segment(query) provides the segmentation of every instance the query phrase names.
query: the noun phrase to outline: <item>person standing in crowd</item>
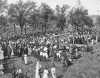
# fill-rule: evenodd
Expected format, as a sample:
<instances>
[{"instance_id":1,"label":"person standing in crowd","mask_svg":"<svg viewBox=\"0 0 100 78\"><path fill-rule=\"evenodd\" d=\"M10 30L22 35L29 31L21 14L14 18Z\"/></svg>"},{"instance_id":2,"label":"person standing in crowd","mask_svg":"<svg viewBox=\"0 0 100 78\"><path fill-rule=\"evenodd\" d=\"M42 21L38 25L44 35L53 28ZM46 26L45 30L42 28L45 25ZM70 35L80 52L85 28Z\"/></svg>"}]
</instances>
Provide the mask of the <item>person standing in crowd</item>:
<instances>
[{"instance_id":1,"label":"person standing in crowd","mask_svg":"<svg viewBox=\"0 0 100 78\"><path fill-rule=\"evenodd\" d=\"M16 42L15 41L13 50L14 52L14 56L18 56L18 51L17 53L18 46Z\"/></svg>"},{"instance_id":2,"label":"person standing in crowd","mask_svg":"<svg viewBox=\"0 0 100 78\"><path fill-rule=\"evenodd\" d=\"M28 53L28 49L26 45L25 44L24 53L24 61L26 65L28 62L28 57L27 59Z\"/></svg>"},{"instance_id":3,"label":"person standing in crowd","mask_svg":"<svg viewBox=\"0 0 100 78\"><path fill-rule=\"evenodd\" d=\"M46 66L43 73L43 77L41 78L50 78L48 77L49 71L48 70L48 66Z\"/></svg>"},{"instance_id":4,"label":"person standing in crowd","mask_svg":"<svg viewBox=\"0 0 100 78\"><path fill-rule=\"evenodd\" d=\"M56 68L54 62L52 62L51 73L52 78L56 78Z\"/></svg>"},{"instance_id":5,"label":"person standing in crowd","mask_svg":"<svg viewBox=\"0 0 100 78\"><path fill-rule=\"evenodd\" d=\"M40 67L39 70L39 74L40 78L42 78L43 74L43 67Z\"/></svg>"},{"instance_id":6,"label":"person standing in crowd","mask_svg":"<svg viewBox=\"0 0 100 78\"><path fill-rule=\"evenodd\" d=\"M11 56L12 50L9 43L7 43L7 53L9 59Z\"/></svg>"},{"instance_id":7,"label":"person standing in crowd","mask_svg":"<svg viewBox=\"0 0 100 78\"><path fill-rule=\"evenodd\" d=\"M28 45L28 55L31 55L32 53L32 49L30 45Z\"/></svg>"},{"instance_id":8,"label":"person standing in crowd","mask_svg":"<svg viewBox=\"0 0 100 78\"><path fill-rule=\"evenodd\" d=\"M37 61L36 66L35 74L35 78L40 78L39 71L39 70L41 67L40 63L38 62L40 61Z\"/></svg>"},{"instance_id":9,"label":"person standing in crowd","mask_svg":"<svg viewBox=\"0 0 100 78\"><path fill-rule=\"evenodd\" d=\"M0 44L0 74L3 74L3 71L2 70L4 69L2 61L3 61L4 57L3 53L4 53L2 49L2 46Z\"/></svg>"},{"instance_id":10,"label":"person standing in crowd","mask_svg":"<svg viewBox=\"0 0 100 78\"><path fill-rule=\"evenodd\" d=\"M50 57L50 44L47 45L48 50L47 53L48 53L48 57Z\"/></svg>"},{"instance_id":11,"label":"person standing in crowd","mask_svg":"<svg viewBox=\"0 0 100 78\"><path fill-rule=\"evenodd\" d=\"M4 42L2 48L2 49L4 52L4 60L8 59L7 58L8 53L7 52L7 46L6 42Z\"/></svg>"},{"instance_id":12,"label":"person standing in crowd","mask_svg":"<svg viewBox=\"0 0 100 78\"><path fill-rule=\"evenodd\" d=\"M4 58L3 52L4 53L2 49L2 46L0 44L0 60L3 60Z\"/></svg>"},{"instance_id":13,"label":"person standing in crowd","mask_svg":"<svg viewBox=\"0 0 100 78\"><path fill-rule=\"evenodd\" d=\"M4 42L3 49L2 47L4 58L4 62L3 66L4 68L3 72L6 73L8 69L8 63L7 65L8 59L8 55L7 46L7 42Z\"/></svg>"},{"instance_id":14,"label":"person standing in crowd","mask_svg":"<svg viewBox=\"0 0 100 78\"><path fill-rule=\"evenodd\" d=\"M21 43L20 50L19 57L21 57L24 53L24 48L22 44Z\"/></svg>"},{"instance_id":15,"label":"person standing in crowd","mask_svg":"<svg viewBox=\"0 0 100 78\"><path fill-rule=\"evenodd\" d=\"M11 54L11 56L14 56L14 52L13 47L14 49L13 44L15 43L11 41L10 43L10 47L12 51Z\"/></svg>"}]
</instances>

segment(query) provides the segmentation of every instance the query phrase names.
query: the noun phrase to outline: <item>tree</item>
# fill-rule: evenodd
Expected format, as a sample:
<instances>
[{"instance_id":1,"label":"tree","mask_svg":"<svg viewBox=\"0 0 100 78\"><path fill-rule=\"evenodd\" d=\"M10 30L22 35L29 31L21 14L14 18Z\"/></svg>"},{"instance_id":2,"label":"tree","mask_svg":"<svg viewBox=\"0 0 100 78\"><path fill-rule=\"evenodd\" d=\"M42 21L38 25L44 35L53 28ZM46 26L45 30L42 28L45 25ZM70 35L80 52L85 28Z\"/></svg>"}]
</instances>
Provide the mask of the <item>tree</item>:
<instances>
[{"instance_id":1,"label":"tree","mask_svg":"<svg viewBox=\"0 0 100 78\"><path fill-rule=\"evenodd\" d=\"M54 12L47 4L43 3L42 3L40 7L41 7L40 10L40 18L44 19L43 20L42 22L44 25L43 26L45 30L44 29L44 33L46 33L46 31L48 23L51 19L54 14Z\"/></svg>"},{"instance_id":2,"label":"tree","mask_svg":"<svg viewBox=\"0 0 100 78\"><path fill-rule=\"evenodd\" d=\"M0 26L7 26L8 24L7 19L8 18L2 15L0 17Z\"/></svg>"},{"instance_id":3,"label":"tree","mask_svg":"<svg viewBox=\"0 0 100 78\"><path fill-rule=\"evenodd\" d=\"M1 33L0 31L1 34L5 32L6 30L7 25L8 27L7 15L6 17L7 12L7 8L8 4L7 5L7 0L0 0L0 27L1 31L0 29ZM3 32L2 30L3 28Z\"/></svg>"},{"instance_id":4,"label":"tree","mask_svg":"<svg viewBox=\"0 0 100 78\"><path fill-rule=\"evenodd\" d=\"M7 9L8 3L7 5L7 0L0 0L0 25L1 27L4 26L2 27L7 26L7 17L6 14L7 16L7 11L8 7Z\"/></svg>"},{"instance_id":5,"label":"tree","mask_svg":"<svg viewBox=\"0 0 100 78\"><path fill-rule=\"evenodd\" d=\"M40 26L40 10L38 8L33 11L35 12L32 12L31 16L30 14L30 18L29 21L28 21L31 27L35 30Z\"/></svg>"},{"instance_id":6,"label":"tree","mask_svg":"<svg viewBox=\"0 0 100 78\"><path fill-rule=\"evenodd\" d=\"M63 5L61 8L58 4L56 7L56 10L57 20L58 18L57 23L57 27L60 28L61 31L63 31L65 26L66 26L66 18L67 20L66 15L66 10L70 7L67 5Z\"/></svg>"},{"instance_id":7,"label":"tree","mask_svg":"<svg viewBox=\"0 0 100 78\"><path fill-rule=\"evenodd\" d=\"M2 34L6 32L8 28L8 21L6 16L2 15L0 17L0 34Z\"/></svg>"},{"instance_id":8,"label":"tree","mask_svg":"<svg viewBox=\"0 0 100 78\"><path fill-rule=\"evenodd\" d=\"M96 23L95 21L96 25L99 25L100 27L100 15L96 16L95 15L96 21Z\"/></svg>"},{"instance_id":9,"label":"tree","mask_svg":"<svg viewBox=\"0 0 100 78\"><path fill-rule=\"evenodd\" d=\"M88 15L88 11L82 8L76 8L75 10L75 8L71 10L70 13L70 18L69 23L73 26L74 32L78 32L78 34L83 34L85 32L89 32L90 34L91 30L91 29L94 25L93 26L93 21Z\"/></svg>"},{"instance_id":10,"label":"tree","mask_svg":"<svg viewBox=\"0 0 100 78\"><path fill-rule=\"evenodd\" d=\"M13 23L20 26L21 32L22 35L23 29L28 20L30 15L31 15L32 11L34 11L34 10L36 6L34 2L31 2L29 1L25 3L21 0L20 0L15 4L11 4L8 10L9 19L12 20Z\"/></svg>"},{"instance_id":11,"label":"tree","mask_svg":"<svg viewBox=\"0 0 100 78\"><path fill-rule=\"evenodd\" d=\"M0 15L7 9L8 3L7 5L7 0L0 0Z\"/></svg>"}]
</instances>

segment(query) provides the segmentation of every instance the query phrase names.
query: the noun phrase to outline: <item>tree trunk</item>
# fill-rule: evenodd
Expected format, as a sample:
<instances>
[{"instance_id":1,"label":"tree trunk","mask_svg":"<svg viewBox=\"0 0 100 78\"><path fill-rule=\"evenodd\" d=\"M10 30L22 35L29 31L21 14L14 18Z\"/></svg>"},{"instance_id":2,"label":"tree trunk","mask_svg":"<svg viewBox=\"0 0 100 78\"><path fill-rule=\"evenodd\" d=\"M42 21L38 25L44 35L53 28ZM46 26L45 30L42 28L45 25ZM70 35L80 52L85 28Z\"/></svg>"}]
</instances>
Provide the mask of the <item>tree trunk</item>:
<instances>
[{"instance_id":1,"label":"tree trunk","mask_svg":"<svg viewBox=\"0 0 100 78\"><path fill-rule=\"evenodd\" d=\"M17 34L16 31L16 25L14 23L14 33Z\"/></svg>"},{"instance_id":2,"label":"tree trunk","mask_svg":"<svg viewBox=\"0 0 100 78\"><path fill-rule=\"evenodd\" d=\"M42 34L43 32L43 23L42 25Z\"/></svg>"},{"instance_id":3,"label":"tree trunk","mask_svg":"<svg viewBox=\"0 0 100 78\"><path fill-rule=\"evenodd\" d=\"M63 24L60 29L61 29L62 32L64 29Z\"/></svg>"},{"instance_id":4,"label":"tree trunk","mask_svg":"<svg viewBox=\"0 0 100 78\"><path fill-rule=\"evenodd\" d=\"M47 25L45 23L45 29L44 33L46 33L46 31Z\"/></svg>"},{"instance_id":5,"label":"tree trunk","mask_svg":"<svg viewBox=\"0 0 100 78\"><path fill-rule=\"evenodd\" d=\"M26 31L26 24L25 27L25 36L27 32Z\"/></svg>"},{"instance_id":6,"label":"tree trunk","mask_svg":"<svg viewBox=\"0 0 100 78\"><path fill-rule=\"evenodd\" d=\"M21 35L23 35L23 28L21 26Z\"/></svg>"},{"instance_id":7,"label":"tree trunk","mask_svg":"<svg viewBox=\"0 0 100 78\"><path fill-rule=\"evenodd\" d=\"M96 44L98 41L98 35L96 35Z\"/></svg>"}]
</instances>

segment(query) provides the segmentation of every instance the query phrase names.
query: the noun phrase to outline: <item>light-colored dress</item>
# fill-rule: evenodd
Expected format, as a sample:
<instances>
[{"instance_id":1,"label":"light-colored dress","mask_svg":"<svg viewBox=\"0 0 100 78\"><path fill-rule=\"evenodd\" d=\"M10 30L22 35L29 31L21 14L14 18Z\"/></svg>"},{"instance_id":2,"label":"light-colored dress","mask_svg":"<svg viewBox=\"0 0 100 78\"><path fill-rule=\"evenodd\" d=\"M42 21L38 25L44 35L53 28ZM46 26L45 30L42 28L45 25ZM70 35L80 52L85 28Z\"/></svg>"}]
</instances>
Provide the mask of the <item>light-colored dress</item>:
<instances>
[{"instance_id":1,"label":"light-colored dress","mask_svg":"<svg viewBox=\"0 0 100 78\"><path fill-rule=\"evenodd\" d=\"M35 74L35 78L40 78L39 72L40 66L40 64L37 60L36 67Z\"/></svg>"},{"instance_id":2,"label":"light-colored dress","mask_svg":"<svg viewBox=\"0 0 100 78\"><path fill-rule=\"evenodd\" d=\"M52 78L56 78L56 69L57 68L53 67L51 69Z\"/></svg>"},{"instance_id":3,"label":"light-colored dress","mask_svg":"<svg viewBox=\"0 0 100 78\"><path fill-rule=\"evenodd\" d=\"M47 69L44 69L43 76L42 78L48 78L48 75L49 73Z\"/></svg>"},{"instance_id":4,"label":"light-colored dress","mask_svg":"<svg viewBox=\"0 0 100 78\"><path fill-rule=\"evenodd\" d=\"M0 72L3 68L4 70L3 64L0 64Z\"/></svg>"},{"instance_id":5,"label":"light-colored dress","mask_svg":"<svg viewBox=\"0 0 100 78\"><path fill-rule=\"evenodd\" d=\"M26 54L24 54L24 61L26 65L28 63L28 59Z\"/></svg>"},{"instance_id":6,"label":"light-colored dress","mask_svg":"<svg viewBox=\"0 0 100 78\"><path fill-rule=\"evenodd\" d=\"M0 60L3 60L4 58L3 52L4 53L2 49L0 47Z\"/></svg>"},{"instance_id":7,"label":"light-colored dress","mask_svg":"<svg viewBox=\"0 0 100 78\"><path fill-rule=\"evenodd\" d=\"M30 48L28 48L28 55L31 55L32 51L32 49Z\"/></svg>"},{"instance_id":8,"label":"light-colored dress","mask_svg":"<svg viewBox=\"0 0 100 78\"><path fill-rule=\"evenodd\" d=\"M0 46L0 60L3 60L4 58L3 51ZM3 64L0 64L0 70L1 72L3 68L4 70Z\"/></svg>"}]
</instances>

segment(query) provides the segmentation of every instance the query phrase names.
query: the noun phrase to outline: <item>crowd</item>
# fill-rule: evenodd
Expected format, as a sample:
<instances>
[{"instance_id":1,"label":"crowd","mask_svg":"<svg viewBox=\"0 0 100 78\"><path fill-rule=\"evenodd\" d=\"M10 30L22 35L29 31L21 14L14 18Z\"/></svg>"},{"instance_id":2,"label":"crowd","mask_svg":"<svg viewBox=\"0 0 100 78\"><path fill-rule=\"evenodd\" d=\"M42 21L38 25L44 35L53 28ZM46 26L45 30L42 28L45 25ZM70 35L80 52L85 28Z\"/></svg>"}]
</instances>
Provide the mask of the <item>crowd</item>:
<instances>
[{"instance_id":1,"label":"crowd","mask_svg":"<svg viewBox=\"0 0 100 78\"><path fill-rule=\"evenodd\" d=\"M0 46L0 62L1 60L0 69L3 74L4 71L3 70L7 67L2 63L6 63L9 59L14 57L14 56L18 57L22 57L24 58L24 62L27 66L28 62L28 56L33 56L39 60L40 61L51 61L50 57L51 58L53 58L53 61L60 62L60 63L64 63L64 65L70 66L73 62L73 60L81 57L82 55L82 51L81 51L83 47L78 47L75 45L73 44L87 44L87 41L85 37L81 36L77 36L73 38L74 37L68 37L68 36L65 38L62 36L57 35L53 34L47 34L46 36L42 35L38 37L33 37L26 39L27 38L23 39L19 39L15 41L10 40L6 41L1 41ZM44 72L48 73L46 69ZM69 45L72 44L74 45ZM38 78L37 76L36 78ZM44 76L43 78L45 78ZM55 78L54 76L53 78Z\"/></svg>"}]
</instances>

